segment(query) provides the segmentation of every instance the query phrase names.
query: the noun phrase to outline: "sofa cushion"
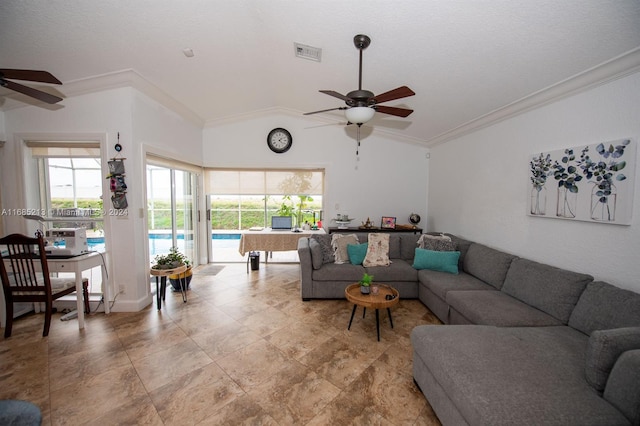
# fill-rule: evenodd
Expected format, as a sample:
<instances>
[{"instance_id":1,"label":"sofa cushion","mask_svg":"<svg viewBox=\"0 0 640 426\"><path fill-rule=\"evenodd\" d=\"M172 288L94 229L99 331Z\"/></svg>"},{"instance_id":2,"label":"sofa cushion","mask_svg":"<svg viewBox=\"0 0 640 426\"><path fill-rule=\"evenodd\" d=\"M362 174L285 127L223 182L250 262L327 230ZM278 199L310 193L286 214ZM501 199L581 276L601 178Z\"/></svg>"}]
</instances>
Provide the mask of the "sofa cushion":
<instances>
[{"instance_id":1,"label":"sofa cushion","mask_svg":"<svg viewBox=\"0 0 640 426\"><path fill-rule=\"evenodd\" d=\"M500 291L486 291L473 290L469 291L449 291L446 296L446 302L454 309L473 324L500 326L506 327L529 326L546 326L563 325L559 320Z\"/></svg>"},{"instance_id":2,"label":"sofa cushion","mask_svg":"<svg viewBox=\"0 0 640 426\"><path fill-rule=\"evenodd\" d=\"M454 275L444 272L428 270L418 270L419 285L423 285L443 300L446 300L446 295L448 291L463 290L488 290L495 291L495 288L487 284L471 275L464 272L460 271L458 275Z\"/></svg>"},{"instance_id":3,"label":"sofa cushion","mask_svg":"<svg viewBox=\"0 0 640 426\"><path fill-rule=\"evenodd\" d=\"M516 256L506 253L497 250L478 243L471 243L464 259L464 270L468 273L491 285L499 290L502 288L508 270L512 261Z\"/></svg>"},{"instance_id":4,"label":"sofa cushion","mask_svg":"<svg viewBox=\"0 0 640 426\"><path fill-rule=\"evenodd\" d=\"M589 275L573 272L525 259L517 258L511 264L502 291L549 314L566 324L580 296L589 282L594 278Z\"/></svg>"},{"instance_id":5,"label":"sofa cushion","mask_svg":"<svg viewBox=\"0 0 640 426\"><path fill-rule=\"evenodd\" d=\"M333 263L335 260L334 255L334 251L331 244L331 235L327 234L314 234L309 238L314 240L319 243L321 249L322 255L322 263Z\"/></svg>"},{"instance_id":6,"label":"sofa cushion","mask_svg":"<svg viewBox=\"0 0 640 426\"><path fill-rule=\"evenodd\" d=\"M618 288L610 284L598 281L589 283L579 299L571 315L568 325L579 330L588 335L596 330L640 326L640 294L631 291Z\"/></svg>"},{"instance_id":7,"label":"sofa cushion","mask_svg":"<svg viewBox=\"0 0 640 426\"><path fill-rule=\"evenodd\" d=\"M450 237L456 246L456 250L461 253L459 261L459 270L464 270L464 261L469 248L473 242L456 236L448 233L444 234Z\"/></svg>"},{"instance_id":8,"label":"sofa cushion","mask_svg":"<svg viewBox=\"0 0 640 426\"><path fill-rule=\"evenodd\" d=\"M311 254L312 265L313 269L318 269L322 267L323 263L323 255L321 246L319 242L315 239L309 237L309 247Z\"/></svg>"},{"instance_id":9,"label":"sofa cushion","mask_svg":"<svg viewBox=\"0 0 640 426\"><path fill-rule=\"evenodd\" d=\"M414 257L413 266L416 269L427 269L445 272L457 275L458 273L458 263L460 252L454 251L435 251L426 249L416 248Z\"/></svg>"},{"instance_id":10,"label":"sofa cushion","mask_svg":"<svg viewBox=\"0 0 640 426\"><path fill-rule=\"evenodd\" d=\"M400 243L400 252L398 258L400 258L409 261L409 264L413 260L418 239L420 238L420 234L414 234L402 233L400 234L392 234L392 237L397 236ZM390 250L390 255L391 259L397 258L391 255L391 248Z\"/></svg>"},{"instance_id":11,"label":"sofa cushion","mask_svg":"<svg viewBox=\"0 0 640 426\"><path fill-rule=\"evenodd\" d=\"M368 243L364 243L360 244L347 244L347 250L348 254L350 263L354 265L362 265L364 259L367 253Z\"/></svg>"},{"instance_id":12,"label":"sofa cushion","mask_svg":"<svg viewBox=\"0 0 640 426\"><path fill-rule=\"evenodd\" d=\"M610 374L603 394L603 398L608 401L624 414L631 422L634 425L640 425L640 406L637 401L640 401L640 350L625 351L618 359L613 368Z\"/></svg>"},{"instance_id":13,"label":"sofa cushion","mask_svg":"<svg viewBox=\"0 0 640 426\"><path fill-rule=\"evenodd\" d=\"M408 262L401 259L396 259L388 266L366 267L366 272L374 276L374 281L383 283L400 282L416 282L418 279L417 272Z\"/></svg>"},{"instance_id":14,"label":"sofa cushion","mask_svg":"<svg viewBox=\"0 0 640 426\"><path fill-rule=\"evenodd\" d=\"M399 237L399 235L389 234L389 248L388 257L391 259L402 258L401 249L401 240Z\"/></svg>"},{"instance_id":15,"label":"sofa cushion","mask_svg":"<svg viewBox=\"0 0 640 426\"><path fill-rule=\"evenodd\" d=\"M414 364L419 363L425 365L468 423L476 425L598 425L629 424L624 415L602 398L586 383L582 366L587 336L567 326L547 327L496 327L490 326L424 325L412 329L411 340L414 350Z\"/></svg>"},{"instance_id":16,"label":"sofa cushion","mask_svg":"<svg viewBox=\"0 0 640 426\"><path fill-rule=\"evenodd\" d=\"M599 392L603 391L607 382L610 372L618 358L622 353L628 350L640 349L640 327L628 327L608 330L595 330L589 338L586 354L586 364L585 373L587 382Z\"/></svg>"},{"instance_id":17,"label":"sofa cushion","mask_svg":"<svg viewBox=\"0 0 640 426\"><path fill-rule=\"evenodd\" d=\"M389 255L389 239L390 235L387 233L370 233L368 236L368 248L362 265L366 267L379 266L387 266L390 264Z\"/></svg>"},{"instance_id":18,"label":"sofa cushion","mask_svg":"<svg viewBox=\"0 0 640 426\"><path fill-rule=\"evenodd\" d=\"M353 265L349 263L342 264L332 263L323 265L320 269L312 271L312 281L337 281L342 282L346 281L357 282L361 279L366 269L360 265Z\"/></svg>"},{"instance_id":19,"label":"sofa cushion","mask_svg":"<svg viewBox=\"0 0 640 426\"><path fill-rule=\"evenodd\" d=\"M355 244L359 243L357 236L354 234L342 235L344 234L333 234L331 242L334 250L335 262L337 264L343 264L349 262L347 250L347 244Z\"/></svg>"}]
</instances>

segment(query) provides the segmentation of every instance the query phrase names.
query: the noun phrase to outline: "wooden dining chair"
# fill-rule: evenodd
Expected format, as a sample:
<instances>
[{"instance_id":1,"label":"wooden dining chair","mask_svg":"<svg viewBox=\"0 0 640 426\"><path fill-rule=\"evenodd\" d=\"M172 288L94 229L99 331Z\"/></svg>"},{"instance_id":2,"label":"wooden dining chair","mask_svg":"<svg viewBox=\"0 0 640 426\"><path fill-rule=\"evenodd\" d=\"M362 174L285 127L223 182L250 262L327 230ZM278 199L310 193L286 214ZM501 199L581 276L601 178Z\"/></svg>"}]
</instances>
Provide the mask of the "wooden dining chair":
<instances>
[{"instance_id":1,"label":"wooden dining chair","mask_svg":"<svg viewBox=\"0 0 640 426\"><path fill-rule=\"evenodd\" d=\"M45 320L43 336L47 336L49 332L53 310L53 301L76 290L75 278L58 278L50 277L44 243L42 235L34 238L19 234L12 234L0 239L0 271L5 299L6 323L4 337L11 337L13 318L13 304L17 302L39 302L45 304Z\"/></svg>"}]
</instances>

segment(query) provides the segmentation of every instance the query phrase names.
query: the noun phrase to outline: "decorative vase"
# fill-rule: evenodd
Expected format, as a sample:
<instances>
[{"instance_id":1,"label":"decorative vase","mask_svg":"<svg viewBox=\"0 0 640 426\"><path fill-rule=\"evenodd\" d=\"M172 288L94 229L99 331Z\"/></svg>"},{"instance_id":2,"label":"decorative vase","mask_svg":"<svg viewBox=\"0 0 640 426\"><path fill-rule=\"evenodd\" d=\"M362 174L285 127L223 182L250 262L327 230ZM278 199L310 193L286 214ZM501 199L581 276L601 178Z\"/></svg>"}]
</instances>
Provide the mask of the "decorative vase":
<instances>
[{"instance_id":1,"label":"decorative vase","mask_svg":"<svg viewBox=\"0 0 640 426\"><path fill-rule=\"evenodd\" d=\"M530 211L532 215L546 215L546 188L543 186L539 186L533 185L531 192L531 207Z\"/></svg>"},{"instance_id":2,"label":"decorative vase","mask_svg":"<svg viewBox=\"0 0 640 426\"><path fill-rule=\"evenodd\" d=\"M560 217L569 218L575 218L576 214L577 199L578 193L576 192L572 192L565 187L559 187L557 195L557 203L556 216Z\"/></svg>"},{"instance_id":3,"label":"decorative vase","mask_svg":"<svg viewBox=\"0 0 640 426\"><path fill-rule=\"evenodd\" d=\"M591 220L610 222L615 221L615 215L617 196L617 190L614 184L607 181L603 181L600 183L594 185L591 195Z\"/></svg>"},{"instance_id":4,"label":"decorative vase","mask_svg":"<svg viewBox=\"0 0 640 426\"><path fill-rule=\"evenodd\" d=\"M370 286L367 286L361 285L360 288L361 293L364 294L370 294Z\"/></svg>"},{"instance_id":5,"label":"decorative vase","mask_svg":"<svg viewBox=\"0 0 640 426\"><path fill-rule=\"evenodd\" d=\"M174 291L181 291L181 281L184 280L185 284L185 290L188 290L192 279L192 270L190 265L185 272L178 274L174 274L169 276L169 280L172 286Z\"/></svg>"},{"instance_id":6,"label":"decorative vase","mask_svg":"<svg viewBox=\"0 0 640 426\"><path fill-rule=\"evenodd\" d=\"M374 284L372 285L371 286L371 294L376 295L378 295L379 291L379 286Z\"/></svg>"}]
</instances>

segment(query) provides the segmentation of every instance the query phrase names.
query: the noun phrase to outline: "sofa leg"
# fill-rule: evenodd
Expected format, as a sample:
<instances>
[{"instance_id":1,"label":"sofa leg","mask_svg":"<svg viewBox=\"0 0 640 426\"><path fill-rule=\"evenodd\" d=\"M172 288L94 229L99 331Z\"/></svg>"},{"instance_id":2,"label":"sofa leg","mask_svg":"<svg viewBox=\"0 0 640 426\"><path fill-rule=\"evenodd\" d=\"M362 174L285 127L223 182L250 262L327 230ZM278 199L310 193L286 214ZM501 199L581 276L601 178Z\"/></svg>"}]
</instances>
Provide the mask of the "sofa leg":
<instances>
[{"instance_id":1,"label":"sofa leg","mask_svg":"<svg viewBox=\"0 0 640 426\"><path fill-rule=\"evenodd\" d=\"M310 298L302 298L303 303L304 302L307 302L311 300Z\"/></svg>"}]
</instances>

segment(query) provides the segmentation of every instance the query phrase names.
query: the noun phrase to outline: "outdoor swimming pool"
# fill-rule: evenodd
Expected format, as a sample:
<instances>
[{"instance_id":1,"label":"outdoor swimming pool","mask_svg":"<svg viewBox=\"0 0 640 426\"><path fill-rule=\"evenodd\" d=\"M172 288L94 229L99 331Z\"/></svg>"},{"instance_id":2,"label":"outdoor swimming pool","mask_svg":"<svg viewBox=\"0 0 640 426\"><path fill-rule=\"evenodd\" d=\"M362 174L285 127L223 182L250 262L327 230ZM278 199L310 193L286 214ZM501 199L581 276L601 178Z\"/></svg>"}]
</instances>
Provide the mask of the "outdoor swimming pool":
<instances>
[{"instance_id":1,"label":"outdoor swimming pool","mask_svg":"<svg viewBox=\"0 0 640 426\"><path fill-rule=\"evenodd\" d=\"M172 239L170 234L164 233L149 233L149 250L150 258L158 254L168 253L172 245ZM212 243L213 247L228 248L238 247L238 242L242 235L238 233L214 233L212 236ZM104 237L89 237L87 240L89 250L103 252L105 249ZM184 250L184 234L178 234L178 248Z\"/></svg>"}]
</instances>

